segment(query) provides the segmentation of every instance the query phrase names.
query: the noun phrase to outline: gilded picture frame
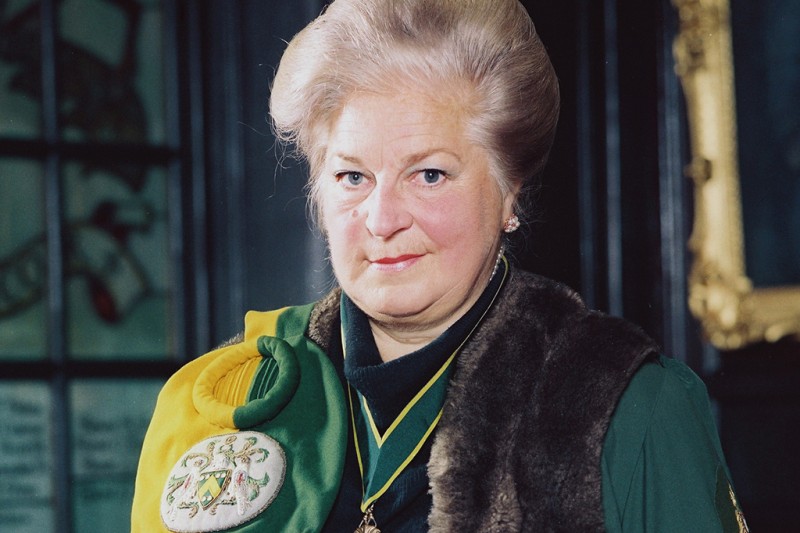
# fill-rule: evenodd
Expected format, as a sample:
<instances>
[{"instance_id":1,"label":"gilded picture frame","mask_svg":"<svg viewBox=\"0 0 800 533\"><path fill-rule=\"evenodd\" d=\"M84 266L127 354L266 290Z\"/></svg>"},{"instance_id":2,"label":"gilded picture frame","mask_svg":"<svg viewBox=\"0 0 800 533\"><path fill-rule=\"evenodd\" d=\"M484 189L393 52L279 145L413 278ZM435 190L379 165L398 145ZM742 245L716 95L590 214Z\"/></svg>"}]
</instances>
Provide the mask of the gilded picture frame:
<instances>
[{"instance_id":1,"label":"gilded picture frame","mask_svg":"<svg viewBox=\"0 0 800 533\"><path fill-rule=\"evenodd\" d=\"M756 287L747 273L744 249L744 228L738 166L736 110L733 51L729 0L671 0L679 15L680 27L673 45L676 69L685 94L691 150L691 161L685 173L694 181L695 215L689 247L694 256L689 276L689 308L699 321L708 340L719 349L728 350L763 341L776 341L787 336L800 335L800 286Z\"/></svg>"}]
</instances>

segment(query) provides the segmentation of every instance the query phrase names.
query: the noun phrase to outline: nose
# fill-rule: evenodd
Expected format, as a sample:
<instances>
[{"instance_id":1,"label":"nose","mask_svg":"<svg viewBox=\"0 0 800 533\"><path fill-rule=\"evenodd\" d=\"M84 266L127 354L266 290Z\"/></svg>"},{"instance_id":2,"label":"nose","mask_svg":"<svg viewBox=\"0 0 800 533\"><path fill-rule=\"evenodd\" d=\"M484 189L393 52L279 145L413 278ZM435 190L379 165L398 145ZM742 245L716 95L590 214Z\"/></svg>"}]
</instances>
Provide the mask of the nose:
<instances>
[{"instance_id":1,"label":"nose","mask_svg":"<svg viewBox=\"0 0 800 533\"><path fill-rule=\"evenodd\" d=\"M412 222L412 216L408 210L403 196L394 183L378 183L371 193L367 205L366 227L373 236L384 239L388 239L393 235L411 226Z\"/></svg>"}]
</instances>

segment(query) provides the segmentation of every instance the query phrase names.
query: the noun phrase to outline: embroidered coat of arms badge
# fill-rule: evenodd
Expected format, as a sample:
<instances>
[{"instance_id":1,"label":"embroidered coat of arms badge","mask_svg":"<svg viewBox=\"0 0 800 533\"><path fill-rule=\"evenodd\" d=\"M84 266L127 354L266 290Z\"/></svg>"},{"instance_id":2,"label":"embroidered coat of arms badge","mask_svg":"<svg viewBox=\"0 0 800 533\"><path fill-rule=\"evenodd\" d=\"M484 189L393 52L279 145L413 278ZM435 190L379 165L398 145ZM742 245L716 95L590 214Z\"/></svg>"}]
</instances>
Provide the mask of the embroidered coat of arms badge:
<instances>
[{"instance_id":1,"label":"embroidered coat of arms badge","mask_svg":"<svg viewBox=\"0 0 800 533\"><path fill-rule=\"evenodd\" d=\"M162 494L161 507L161 518L167 528L174 532L206 532L221 531L234 527L252 519L267 509L279 492L284 480L286 465L285 455L279 444L269 436L256 432L238 432L208 438L196 444L181 457L170 473Z\"/></svg>"}]
</instances>

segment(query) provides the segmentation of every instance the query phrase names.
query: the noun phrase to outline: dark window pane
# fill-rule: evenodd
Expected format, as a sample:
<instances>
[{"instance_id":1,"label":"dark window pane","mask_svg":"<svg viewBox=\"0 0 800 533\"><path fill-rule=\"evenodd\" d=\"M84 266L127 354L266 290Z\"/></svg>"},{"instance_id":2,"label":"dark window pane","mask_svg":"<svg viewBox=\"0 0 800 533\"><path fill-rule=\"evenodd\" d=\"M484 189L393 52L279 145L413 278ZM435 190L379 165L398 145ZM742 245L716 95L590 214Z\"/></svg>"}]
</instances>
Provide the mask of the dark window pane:
<instances>
[{"instance_id":1,"label":"dark window pane","mask_svg":"<svg viewBox=\"0 0 800 533\"><path fill-rule=\"evenodd\" d=\"M17 159L0 159L0 359L29 359L45 357L47 262L46 242L44 229L43 186L43 166L37 161Z\"/></svg>"},{"instance_id":2,"label":"dark window pane","mask_svg":"<svg viewBox=\"0 0 800 533\"><path fill-rule=\"evenodd\" d=\"M70 388L72 458L73 515L74 531L128 532L130 527L129 519L136 469L141 446L155 403L157 395L163 383L152 380L110 380L106 381L74 381Z\"/></svg>"},{"instance_id":3,"label":"dark window pane","mask_svg":"<svg viewBox=\"0 0 800 533\"><path fill-rule=\"evenodd\" d=\"M51 396L48 386L42 383L28 382L18 383L0 382L0 530L18 533L47 533L56 531L54 513L51 507L54 498L53 483L53 448L50 437L51 415Z\"/></svg>"},{"instance_id":4,"label":"dark window pane","mask_svg":"<svg viewBox=\"0 0 800 533\"><path fill-rule=\"evenodd\" d=\"M67 232L67 332L69 355L78 358L118 359L157 359L169 356L173 332L170 320L170 264L168 234L166 170L155 167L89 165L70 163L63 170Z\"/></svg>"},{"instance_id":5,"label":"dark window pane","mask_svg":"<svg viewBox=\"0 0 800 533\"><path fill-rule=\"evenodd\" d=\"M41 102L40 23L38 3L33 0L19 0L15 1L0 2L0 137L17 137L28 138L41 136Z\"/></svg>"},{"instance_id":6,"label":"dark window pane","mask_svg":"<svg viewBox=\"0 0 800 533\"><path fill-rule=\"evenodd\" d=\"M59 64L61 76L61 96L60 109L65 138L71 140L108 142L163 143L165 136L164 106L163 19L160 2L154 0L117 2L101 0L62 0L59 11Z\"/></svg>"}]
</instances>

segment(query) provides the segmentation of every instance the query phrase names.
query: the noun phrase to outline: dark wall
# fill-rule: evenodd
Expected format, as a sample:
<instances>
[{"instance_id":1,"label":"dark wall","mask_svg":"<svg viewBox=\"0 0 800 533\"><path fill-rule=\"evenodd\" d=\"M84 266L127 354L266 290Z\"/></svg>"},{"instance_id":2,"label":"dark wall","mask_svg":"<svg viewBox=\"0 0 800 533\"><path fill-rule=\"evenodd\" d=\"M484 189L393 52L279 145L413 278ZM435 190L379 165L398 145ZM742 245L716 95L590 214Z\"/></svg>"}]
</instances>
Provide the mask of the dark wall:
<instances>
[{"instance_id":1,"label":"dark wall","mask_svg":"<svg viewBox=\"0 0 800 533\"><path fill-rule=\"evenodd\" d=\"M575 0L557 3L525 1L562 81L562 116L550 164L545 172L536 220L527 236L528 245L521 259L525 266L575 286L592 306L634 319L662 343L666 351L698 368L702 367L702 355L693 321L687 316L684 293L688 258L684 247L689 233L691 183L683 177L682 167L686 157L682 140L682 102L676 77L672 74L671 43L675 22L671 8L659 2L594 2Z\"/></svg>"},{"instance_id":2,"label":"dark wall","mask_svg":"<svg viewBox=\"0 0 800 533\"><path fill-rule=\"evenodd\" d=\"M324 245L308 220L304 190L307 172L273 139L268 117L268 101L270 85L286 42L322 10L322 0L300 0L281 2L209 0L203 11L206 33L205 106L208 119L206 140L208 179L209 260L214 266L211 287L213 337L218 343L239 330L243 313L250 309L269 309L313 301L330 288L332 281L325 259Z\"/></svg>"},{"instance_id":3,"label":"dark wall","mask_svg":"<svg viewBox=\"0 0 800 533\"><path fill-rule=\"evenodd\" d=\"M571 0L558 3L526 0L526 4L551 55L562 84L563 110L559 133L544 181L537 220L528 231L526 248L518 257L523 265L577 287L593 305L637 322L661 343L665 352L688 363L706 381L717 414L723 447L750 527L755 531L796 531L795 514L800 498L792 483L800 473L800 459L795 451L800 445L800 344L791 341L753 346L736 352L719 353L705 343L686 305L689 254L685 250L691 228L693 184L683 176L683 167L689 160L682 95L673 68L671 48L677 25L676 14L667 0L648 2L637 0Z\"/></svg>"},{"instance_id":4,"label":"dark wall","mask_svg":"<svg viewBox=\"0 0 800 533\"><path fill-rule=\"evenodd\" d=\"M721 355L719 368L705 379L719 406L720 435L738 492L753 531L797 531L796 515L800 499L794 487L800 471L800 457L797 453L800 441L800 343L785 340L775 344L761 344Z\"/></svg>"},{"instance_id":5,"label":"dark wall","mask_svg":"<svg viewBox=\"0 0 800 533\"><path fill-rule=\"evenodd\" d=\"M678 21L669 0L566 0L554 2L525 0L562 82L562 115L553 152L526 226L516 235L512 252L520 266L561 281L579 290L591 305L635 321L662 344L664 352L688 363L707 383L718 414L722 441L745 513L754 531L789 531L799 499L791 483L800 473L796 450L799 444L795 429L800 421L800 350L795 342L756 346L737 353L719 354L704 342L686 304L689 255L685 246L691 230L692 184L682 173L689 160L682 95L673 68L671 47ZM205 34L203 104L206 119L208 243L211 281L211 338L218 341L237 331L243 309L268 308L312 300L331 283L322 245L305 220L304 169L281 157L272 140L266 114L269 85L284 43L322 8L322 0L276 2L207 0L202 13Z\"/></svg>"}]
</instances>

